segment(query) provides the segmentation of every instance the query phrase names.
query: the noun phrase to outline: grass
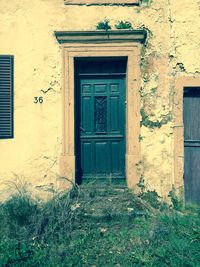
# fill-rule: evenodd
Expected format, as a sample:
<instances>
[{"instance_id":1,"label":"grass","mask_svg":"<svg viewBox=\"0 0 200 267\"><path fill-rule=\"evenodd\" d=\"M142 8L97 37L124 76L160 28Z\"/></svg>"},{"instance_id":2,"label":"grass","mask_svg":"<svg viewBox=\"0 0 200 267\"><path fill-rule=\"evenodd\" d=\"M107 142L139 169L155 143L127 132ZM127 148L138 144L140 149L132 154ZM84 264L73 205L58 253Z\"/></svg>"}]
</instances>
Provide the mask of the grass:
<instances>
[{"instance_id":1,"label":"grass","mask_svg":"<svg viewBox=\"0 0 200 267\"><path fill-rule=\"evenodd\" d=\"M180 212L173 209L167 205L162 203L155 193L146 194L139 197L134 195L126 189L108 187L99 190L89 187L76 187L69 193L57 195L50 201L46 203L39 203L25 193L20 193L11 197L7 202L0 204L0 266L16 266L20 267L27 266L58 266L69 267L75 266L79 267L86 266L94 267L103 266L114 266L118 267L141 266L165 267L172 266L187 266L200 267L200 208L192 206L187 208Z\"/></svg>"}]
</instances>

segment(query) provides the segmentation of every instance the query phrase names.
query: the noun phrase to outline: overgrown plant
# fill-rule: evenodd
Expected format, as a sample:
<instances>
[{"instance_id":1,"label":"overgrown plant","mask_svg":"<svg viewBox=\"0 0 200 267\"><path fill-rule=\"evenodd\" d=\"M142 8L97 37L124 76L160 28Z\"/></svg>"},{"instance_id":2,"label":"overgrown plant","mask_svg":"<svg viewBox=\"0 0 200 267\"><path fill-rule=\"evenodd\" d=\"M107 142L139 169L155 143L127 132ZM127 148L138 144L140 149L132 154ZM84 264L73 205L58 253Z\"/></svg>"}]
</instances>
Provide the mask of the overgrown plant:
<instances>
[{"instance_id":1,"label":"overgrown plant","mask_svg":"<svg viewBox=\"0 0 200 267\"><path fill-rule=\"evenodd\" d=\"M140 143L142 141L143 141L145 137L140 134L138 138Z\"/></svg>"},{"instance_id":2,"label":"overgrown plant","mask_svg":"<svg viewBox=\"0 0 200 267\"><path fill-rule=\"evenodd\" d=\"M13 237L16 237L22 234L23 231L25 234L26 230L25 229L27 225L29 226L32 222L32 220L36 215L38 211L38 202L31 197L27 189L27 186L25 182L23 182L23 177L19 177L18 175L14 174L15 178L16 178L15 182L9 181L5 182L9 187L11 191L14 191L13 195L5 202L0 204L0 221L3 221L1 222L7 226L4 230L8 230ZM22 230L22 232L15 230L18 228ZM10 232L8 228L12 229L11 230Z\"/></svg>"},{"instance_id":3,"label":"overgrown plant","mask_svg":"<svg viewBox=\"0 0 200 267\"><path fill-rule=\"evenodd\" d=\"M141 0L143 6L145 7L149 7L152 1L153 0Z\"/></svg>"},{"instance_id":4,"label":"overgrown plant","mask_svg":"<svg viewBox=\"0 0 200 267\"><path fill-rule=\"evenodd\" d=\"M96 186L96 191L94 195L89 194L94 190L94 186L74 186L71 192L61 193L54 196L53 199L45 203L37 203L37 211L26 224L13 223L5 209L7 202L0 206L0 234L1 238L0 243L0 266L4 267L53 266L107 266L109 261L109 266L199 266L200 250L200 217L191 210L186 212L177 212L172 209L167 209L162 212L161 208L157 209L158 202L160 199L155 191L149 191L145 188L144 177L143 175L139 185L142 190L140 198L132 193L132 191L124 188L105 185L100 187ZM12 235L14 231L19 235Z\"/></svg>"},{"instance_id":5,"label":"overgrown plant","mask_svg":"<svg viewBox=\"0 0 200 267\"><path fill-rule=\"evenodd\" d=\"M145 179L143 173L140 177L139 183L136 185L139 187L141 191L139 195L140 198L144 200L148 203L154 208L159 209L161 205L161 198L154 189L153 191L147 190L147 189L145 185Z\"/></svg>"},{"instance_id":6,"label":"overgrown plant","mask_svg":"<svg viewBox=\"0 0 200 267\"><path fill-rule=\"evenodd\" d=\"M142 194L145 190L145 184L144 177L143 173L140 177L139 183L137 185L140 189ZM139 165L138 163L137 167Z\"/></svg>"},{"instance_id":7,"label":"overgrown plant","mask_svg":"<svg viewBox=\"0 0 200 267\"><path fill-rule=\"evenodd\" d=\"M111 29L111 27L109 23L109 20L107 19L103 20L105 21L101 21L97 23L96 28L98 30L103 30L107 31Z\"/></svg>"},{"instance_id":8,"label":"overgrown plant","mask_svg":"<svg viewBox=\"0 0 200 267\"><path fill-rule=\"evenodd\" d=\"M169 192L168 197L170 197L172 204L174 209L179 211L183 210L183 201L177 194L175 187L173 186L171 191Z\"/></svg>"},{"instance_id":9,"label":"overgrown plant","mask_svg":"<svg viewBox=\"0 0 200 267\"><path fill-rule=\"evenodd\" d=\"M161 198L160 197L155 190L152 191L148 190L144 192L141 192L141 194L139 196L148 203L154 208L159 209L161 205L161 200L160 202Z\"/></svg>"},{"instance_id":10,"label":"overgrown plant","mask_svg":"<svg viewBox=\"0 0 200 267\"><path fill-rule=\"evenodd\" d=\"M133 29L132 24L128 21L118 21L117 25L116 23L115 25L116 29L128 29L132 30Z\"/></svg>"},{"instance_id":11,"label":"overgrown plant","mask_svg":"<svg viewBox=\"0 0 200 267\"><path fill-rule=\"evenodd\" d=\"M29 196L25 194L24 195L18 194L14 194L3 206L4 211L5 209L5 214L7 215L9 220L14 222L20 225L26 225L30 223L33 216L35 216L38 210L38 206L36 202Z\"/></svg>"}]
</instances>

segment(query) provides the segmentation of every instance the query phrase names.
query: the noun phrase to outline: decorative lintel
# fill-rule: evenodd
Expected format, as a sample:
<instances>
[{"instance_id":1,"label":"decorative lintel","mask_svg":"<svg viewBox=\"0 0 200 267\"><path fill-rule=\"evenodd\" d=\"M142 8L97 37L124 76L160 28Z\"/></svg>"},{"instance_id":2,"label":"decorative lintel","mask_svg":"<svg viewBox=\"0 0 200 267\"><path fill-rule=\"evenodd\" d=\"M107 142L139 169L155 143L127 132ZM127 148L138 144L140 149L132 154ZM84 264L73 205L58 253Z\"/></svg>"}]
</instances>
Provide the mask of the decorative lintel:
<instances>
[{"instance_id":1,"label":"decorative lintel","mask_svg":"<svg viewBox=\"0 0 200 267\"><path fill-rule=\"evenodd\" d=\"M65 43L101 43L132 42L137 42L144 43L146 39L147 35L146 31L144 30L115 30L103 31L100 30L96 31L55 31L55 35L57 40L60 44Z\"/></svg>"}]
</instances>

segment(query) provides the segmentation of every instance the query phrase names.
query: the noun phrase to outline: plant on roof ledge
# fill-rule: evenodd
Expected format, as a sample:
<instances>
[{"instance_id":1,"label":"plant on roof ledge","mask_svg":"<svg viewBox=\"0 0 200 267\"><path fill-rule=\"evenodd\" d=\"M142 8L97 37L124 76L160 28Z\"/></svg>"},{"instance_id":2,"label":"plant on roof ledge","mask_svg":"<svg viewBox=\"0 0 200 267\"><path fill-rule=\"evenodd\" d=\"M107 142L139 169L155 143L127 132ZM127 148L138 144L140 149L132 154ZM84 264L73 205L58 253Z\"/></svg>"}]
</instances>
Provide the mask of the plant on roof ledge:
<instances>
[{"instance_id":1,"label":"plant on roof ledge","mask_svg":"<svg viewBox=\"0 0 200 267\"><path fill-rule=\"evenodd\" d=\"M128 29L132 30L133 29L132 24L128 21L118 21L117 25L116 23L115 26L117 29Z\"/></svg>"},{"instance_id":2,"label":"plant on roof ledge","mask_svg":"<svg viewBox=\"0 0 200 267\"><path fill-rule=\"evenodd\" d=\"M103 20L105 21L101 21L97 23L96 28L98 30L103 30L107 31L112 28L111 27L109 24L109 20L107 19Z\"/></svg>"}]
</instances>

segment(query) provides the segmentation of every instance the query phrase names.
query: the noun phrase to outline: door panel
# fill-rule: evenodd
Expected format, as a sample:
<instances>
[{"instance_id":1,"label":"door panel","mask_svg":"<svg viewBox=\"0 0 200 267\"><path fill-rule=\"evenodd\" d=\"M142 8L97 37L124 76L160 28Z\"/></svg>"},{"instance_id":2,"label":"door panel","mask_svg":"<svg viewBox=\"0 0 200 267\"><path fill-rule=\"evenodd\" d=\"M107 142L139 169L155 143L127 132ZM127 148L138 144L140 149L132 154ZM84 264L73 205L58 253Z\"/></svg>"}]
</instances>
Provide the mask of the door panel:
<instances>
[{"instance_id":1,"label":"door panel","mask_svg":"<svg viewBox=\"0 0 200 267\"><path fill-rule=\"evenodd\" d=\"M200 140L200 95L198 95L200 92L200 90L197 90L196 95L193 91L193 93L188 92L187 95L185 92L184 103L184 125L186 126L184 131L185 139L186 140Z\"/></svg>"},{"instance_id":2,"label":"door panel","mask_svg":"<svg viewBox=\"0 0 200 267\"><path fill-rule=\"evenodd\" d=\"M108 142L102 141L101 142L97 141L98 142L95 142L95 163L96 174L103 174L105 175L109 173L109 149Z\"/></svg>"},{"instance_id":3,"label":"door panel","mask_svg":"<svg viewBox=\"0 0 200 267\"><path fill-rule=\"evenodd\" d=\"M93 78L89 79L80 79L79 83L80 85L80 101L78 101L80 108L80 120L77 120L79 123L80 132L79 136L81 152L76 154L80 158L80 164L78 164L80 169L78 173L81 173L82 179L95 178L95 179L108 178L125 178L124 168L125 170L125 118L125 93L124 78L100 78L96 79Z\"/></svg>"},{"instance_id":4,"label":"door panel","mask_svg":"<svg viewBox=\"0 0 200 267\"><path fill-rule=\"evenodd\" d=\"M121 142L119 141L112 141L111 144L111 162L112 170L111 170L113 174L120 174L120 172L123 167L122 165L123 161L121 157L122 155L122 150L123 148L121 146Z\"/></svg>"},{"instance_id":5,"label":"door panel","mask_svg":"<svg viewBox=\"0 0 200 267\"><path fill-rule=\"evenodd\" d=\"M88 133L92 133L92 100L90 96L83 96L82 101L82 123L81 127L82 131L84 131Z\"/></svg>"},{"instance_id":6,"label":"door panel","mask_svg":"<svg viewBox=\"0 0 200 267\"><path fill-rule=\"evenodd\" d=\"M83 140L82 145L82 150L81 148L82 153L82 157L85 164L84 165L84 173L89 174L93 172L93 158L92 143L90 142L84 142Z\"/></svg>"},{"instance_id":7,"label":"door panel","mask_svg":"<svg viewBox=\"0 0 200 267\"><path fill-rule=\"evenodd\" d=\"M120 133L120 124L119 126L120 120L120 112L119 105L120 101L119 96L111 96L110 101L110 108L112 112L110 115L110 132L113 133Z\"/></svg>"},{"instance_id":8,"label":"door panel","mask_svg":"<svg viewBox=\"0 0 200 267\"><path fill-rule=\"evenodd\" d=\"M184 93L184 152L184 173L185 193L185 197L187 202L200 203L200 88L187 88Z\"/></svg>"},{"instance_id":9,"label":"door panel","mask_svg":"<svg viewBox=\"0 0 200 267\"><path fill-rule=\"evenodd\" d=\"M187 202L200 203L200 174L200 147L185 147L185 194L186 200Z\"/></svg>"}]
</instances>

